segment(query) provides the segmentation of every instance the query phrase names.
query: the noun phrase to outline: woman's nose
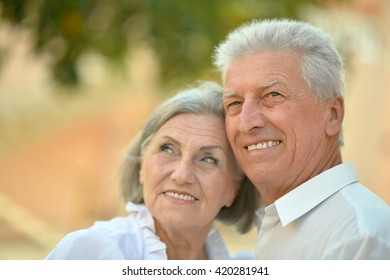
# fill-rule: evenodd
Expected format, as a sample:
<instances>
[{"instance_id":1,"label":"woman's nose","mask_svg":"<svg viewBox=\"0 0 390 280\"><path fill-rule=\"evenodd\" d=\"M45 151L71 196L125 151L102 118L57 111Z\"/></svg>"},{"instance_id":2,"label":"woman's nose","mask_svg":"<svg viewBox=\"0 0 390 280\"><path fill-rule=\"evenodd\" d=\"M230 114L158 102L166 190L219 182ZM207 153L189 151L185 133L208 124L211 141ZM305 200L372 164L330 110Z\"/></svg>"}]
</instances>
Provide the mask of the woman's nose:
<instances>
[{"instance_id":1,"label":"woman's nose","mask_svg":"<svg viewBox=\"0 0 390 280\"><path fill-rule=\"evenodd\" d=\"M194 178L195 178L193 170L193 163L189 160L184 159L180 159L174 167L174 169L171 174L171 179L174 181L179 185L191 184L194 183Z\"/></svg>"},{"instance_id":2,"label":"woman's nose","mask_svg":"<svg viewBox=\"0 0 390 280\"><path fill-rule=\"evenodd\" d=\"M260 128L264 127L266 123L265 118L262 111L261 104L259 104L253 101L245 101L242 106L239 118L239 127L238 127L241 132L248 132L255 128Z\"/></svg>"}]
</instances>

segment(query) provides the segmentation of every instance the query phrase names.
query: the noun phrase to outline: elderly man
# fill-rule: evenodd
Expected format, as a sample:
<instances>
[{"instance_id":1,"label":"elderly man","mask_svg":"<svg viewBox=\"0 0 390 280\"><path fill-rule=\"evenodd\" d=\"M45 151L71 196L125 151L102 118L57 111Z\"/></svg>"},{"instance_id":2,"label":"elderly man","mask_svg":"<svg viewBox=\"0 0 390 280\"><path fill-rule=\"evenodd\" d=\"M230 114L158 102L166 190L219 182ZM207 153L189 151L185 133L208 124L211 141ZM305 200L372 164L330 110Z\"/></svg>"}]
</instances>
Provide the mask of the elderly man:
<instances>
[{"instance_id":1,"label":"elderly man","mask_svg":"<svg viewBox=\"0 0 390 280\"><path fill-rule=\"evenodd\" d=\"M226 113L226 125L229 141L243 170L254 184L261 195L264 205L257 213L260 221L259 235L255 255L257 259L390 259L390 207L360 183L352 162L343 163L340 148L343 144L342 127L344 112L344 72L342 60L328 35L321 30L307 23L289 20L264 20L245 24L232 32L216 49L214 63L221 72L225 91L223 100Z\"/></svg>"}]
</instances>

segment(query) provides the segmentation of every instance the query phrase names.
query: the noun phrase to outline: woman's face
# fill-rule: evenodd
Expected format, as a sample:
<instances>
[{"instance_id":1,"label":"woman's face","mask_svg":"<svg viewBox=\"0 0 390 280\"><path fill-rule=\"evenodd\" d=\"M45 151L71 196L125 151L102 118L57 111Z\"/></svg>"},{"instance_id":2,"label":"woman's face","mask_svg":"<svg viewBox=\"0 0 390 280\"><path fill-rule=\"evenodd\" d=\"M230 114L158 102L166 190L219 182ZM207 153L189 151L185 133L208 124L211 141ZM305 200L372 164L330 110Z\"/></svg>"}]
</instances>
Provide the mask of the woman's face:
<instances>
[{"instance_id":1,"label":"woman's face","mask_svg":"<svg viewBox=\"0 0 390 280\"><path fill-rule=\"evenodd\" d=\"M185 228L209 226L223 206L230 207L238 191L240 180L232 152L227 140L224 123L222 119L213 116L184 113L176 116L167 121L156 133L144 153L140 173L140 181L143 186L144 202L156 221L163 226Z\"/></svg>"}]
</instances>

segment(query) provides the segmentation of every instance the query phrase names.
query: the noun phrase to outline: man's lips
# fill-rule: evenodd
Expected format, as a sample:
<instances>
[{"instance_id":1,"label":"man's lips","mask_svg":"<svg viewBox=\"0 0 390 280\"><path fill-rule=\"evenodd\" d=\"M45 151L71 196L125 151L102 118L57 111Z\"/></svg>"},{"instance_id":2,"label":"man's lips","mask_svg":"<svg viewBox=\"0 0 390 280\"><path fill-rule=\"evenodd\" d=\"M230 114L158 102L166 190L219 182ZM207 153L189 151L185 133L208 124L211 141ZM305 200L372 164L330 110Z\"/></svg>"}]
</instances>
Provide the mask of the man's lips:
<instances>
[{"instance_id":1,"label":"man's lips","mask_svg":"<svg viewBox=\"0 0 390 280\"><path fill-rule=\"evenodd\" d=\"M249 151L257 150L270 148L276 146L280 144L282 142L279 140L266 140L268 141L259 142L259 143L246 146L245 148Z\"/></svg>"}]
</instances>

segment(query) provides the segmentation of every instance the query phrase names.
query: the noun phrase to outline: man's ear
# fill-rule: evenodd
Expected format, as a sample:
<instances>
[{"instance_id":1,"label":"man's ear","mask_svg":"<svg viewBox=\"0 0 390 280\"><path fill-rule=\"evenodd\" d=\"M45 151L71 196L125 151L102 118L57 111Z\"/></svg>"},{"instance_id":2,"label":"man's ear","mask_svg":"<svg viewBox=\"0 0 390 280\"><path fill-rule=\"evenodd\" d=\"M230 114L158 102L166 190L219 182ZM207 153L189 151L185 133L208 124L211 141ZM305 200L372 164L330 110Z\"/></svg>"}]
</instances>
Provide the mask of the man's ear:
<instances>
[{"instance_id":1,"label":"man's ear","mask_svg":"<svg viewBox=\"0 0 390 280\"><path fill-rule=\"evenodd\" d=\"M330 101L329 106L329 116L327 121L326 130L326 134L329 136L334 136L338 134L341 130L344 116L344 99L341 97L336 97L336 98Z\"/></svg>"}]
</instances>

